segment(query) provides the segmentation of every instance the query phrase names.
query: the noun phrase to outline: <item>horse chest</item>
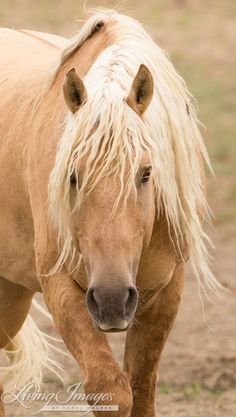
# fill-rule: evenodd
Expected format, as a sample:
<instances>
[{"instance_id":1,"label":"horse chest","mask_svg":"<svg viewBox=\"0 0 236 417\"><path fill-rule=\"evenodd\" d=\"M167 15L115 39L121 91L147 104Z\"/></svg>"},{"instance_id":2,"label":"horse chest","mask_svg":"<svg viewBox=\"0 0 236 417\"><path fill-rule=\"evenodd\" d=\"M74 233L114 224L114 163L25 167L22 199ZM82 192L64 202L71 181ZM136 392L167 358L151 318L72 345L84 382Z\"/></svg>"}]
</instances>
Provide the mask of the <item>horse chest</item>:
<instances>
[{"instance_id":1,"label":"horse chest","mask_svg":"<svg viewBox=\"0 0 236 417\"><path fill-rule=\"evenodd\" d=\"M142 290L153 290L158 291L165 287L170 281L173 275L176 266L176 262L174 254L169 253L163 250L157 250L143 255L143 258L141 259L137 277L137 287Z\"/></svg>"},{"instance_id":2,"label":"horse chest","mask_svg":"<svg viewBox=\"0 0 236 417\"><path fill-rule=\"evenodd\" d=\"M170 282L179 259L171 241L166 220L163 218L155 221L153 232L149 246L143 252L140 261L137 277L137 287L143 290L153 290L158 291L165 287Z\"/></svg>"}]
</instances>

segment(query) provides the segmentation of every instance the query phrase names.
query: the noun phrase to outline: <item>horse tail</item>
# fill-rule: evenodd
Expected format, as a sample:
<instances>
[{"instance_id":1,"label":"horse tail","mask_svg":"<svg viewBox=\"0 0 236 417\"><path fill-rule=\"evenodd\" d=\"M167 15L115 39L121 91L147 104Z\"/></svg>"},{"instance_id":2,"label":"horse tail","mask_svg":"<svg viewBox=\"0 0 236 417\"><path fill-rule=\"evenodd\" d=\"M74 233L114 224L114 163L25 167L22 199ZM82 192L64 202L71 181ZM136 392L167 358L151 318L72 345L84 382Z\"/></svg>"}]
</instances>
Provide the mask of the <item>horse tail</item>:
<instances>
[{"instance_id":1,"label":"horse tail","mask_svg":"<svg viewBox=\"0 0 236 417\"><path fill-rule=\"evenodd\" d=\"M3 383L5 391L15 392L16 388L20 388L29 383L33 383L36 389L40 389L43 379L44 370L50 371L52 373L63 382L63 377L64 371L62 365L52 357L55 353L61 355L68 356L62 349L57 347L54 343L60 341L60 340L50 336L41 331L29 313L21 329L18 333L8 344L3 350L6 355L6 357L8 364L0 367L1 377L1 382ZM43 308L41 305L34 300L33 303L40 313L46 315L44 316L52 318Z\"/></svg>"}]
</instances>

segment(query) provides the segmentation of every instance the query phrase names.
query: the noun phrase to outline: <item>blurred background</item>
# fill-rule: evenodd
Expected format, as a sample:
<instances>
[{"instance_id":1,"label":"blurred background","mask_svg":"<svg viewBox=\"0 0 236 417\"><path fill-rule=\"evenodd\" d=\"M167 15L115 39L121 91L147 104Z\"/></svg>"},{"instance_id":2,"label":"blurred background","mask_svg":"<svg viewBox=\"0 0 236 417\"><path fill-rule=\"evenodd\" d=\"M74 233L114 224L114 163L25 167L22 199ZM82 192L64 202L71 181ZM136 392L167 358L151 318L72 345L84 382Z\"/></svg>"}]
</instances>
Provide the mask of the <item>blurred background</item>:
<instances>
[{"instance_id":1,"label":"blurred background","mask_svg":"<svg viewBox=\"0 0 236 417\"><path fill-rule=\"evenodd\" d=\"M215 305L207 303L206 308L207 319L211 324L211 329L205 324L195 282L189 277L186 284L182 305L175 325L164 352L160 370L158 409L160 416L177 417L230 417L236 414L236 396L234 390L236 383L236 344L234 339L236 332L235 314L236 264L236 171L236 125L235 121L236 97L236 0L130 0L125 2L95 1L87 6L115 7L140 20L152 35L158 44L168 52L178 71L185 79L189 88L198 101L199 107L199 117L204 126L204 135L215 173L215 178L210 177L208 183L208 200L214 213L213 226L208 230L216 248L213 254L212 266L219 280L232 291L230 295ZM79 0L0 0L0 25L3 27L31 29L51 32L70 37L78 31L85 3ZM122 361L124 335L111 336L111 343L118 361ZM79 376L79 372L72 360L66 364L69 373L68 383L74 382ZM54 332L52 325L45 323L41 323L50 334ZM44 383L55 386L57 382L47 376ZM9 409L8 416L14 415L14 411Z\"/></svg>"}]
</instances>

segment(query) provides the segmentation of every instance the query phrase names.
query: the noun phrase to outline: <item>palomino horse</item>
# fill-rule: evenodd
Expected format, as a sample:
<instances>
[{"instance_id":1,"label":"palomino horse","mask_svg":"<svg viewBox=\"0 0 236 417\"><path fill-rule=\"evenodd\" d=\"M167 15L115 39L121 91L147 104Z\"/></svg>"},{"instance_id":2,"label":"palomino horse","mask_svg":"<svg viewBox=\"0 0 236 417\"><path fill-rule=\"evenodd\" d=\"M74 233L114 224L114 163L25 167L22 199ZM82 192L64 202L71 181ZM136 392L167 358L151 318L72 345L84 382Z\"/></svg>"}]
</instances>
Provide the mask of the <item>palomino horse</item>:
<instances>
[{"instance_id":1,"label":"palomino horse","mask_svg":"<svg viewBox=\"0 0 236 417\"><path fill-rule=\"evenodd\" d=\"M196 118L192 97L166 55L153 41L138 22L128 17L109 10L98 10L90 16L79 33L71 42L49 35L3 29L0 33L1 44L0 95L0 188L1 192L0 211L0 346L16 357L8 370L20 383L38 380L44 360L44 352L40 350L40 336L28 314L34 293L42 291L57 328L70 351L83 370L85 393L114 393L112 403L119 405L119 412L94 412L98 416L154 417L157 369L161 353L177 312L181 296L186 260L190 259L202 289L217 289L218 284L208 267L202 219L208 209L204 194L204 175L202 161L209 163ZM113 357L104 332L127 330L124 364L124 371L119 368ZM27 364L20 369L16 362L23 356ZM27 355L22 351L27 343Z\"/></svg>"}]
</instances>

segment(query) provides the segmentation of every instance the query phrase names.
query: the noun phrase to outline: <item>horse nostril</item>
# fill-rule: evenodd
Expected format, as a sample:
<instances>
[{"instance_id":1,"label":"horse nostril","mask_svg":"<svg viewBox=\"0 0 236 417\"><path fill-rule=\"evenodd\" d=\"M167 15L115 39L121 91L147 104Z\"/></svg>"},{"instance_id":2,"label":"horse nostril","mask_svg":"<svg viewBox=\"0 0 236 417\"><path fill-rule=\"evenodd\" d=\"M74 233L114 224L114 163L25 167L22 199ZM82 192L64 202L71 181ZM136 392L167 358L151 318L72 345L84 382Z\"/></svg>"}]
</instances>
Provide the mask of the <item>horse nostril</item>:
<instances>
[{"instance_id":1,"label":"horse nostril","mask_svg":"<svg viewBox=\"0 0 236 417\"><path fill-rule=\"evenodd\" d=\"M123 321L130 321L135 311L137 305L138 297L138 293L135 287L122 287L117 290L101 287L93 287L89 288L87 292L86 297L87 306L88 310L95 322L104 323L110 323L111 327L115 327L124 326Z\"/></svg>"},{"instance_id":2,"label":"horse nostril","mask_svg":"<svg viewBox=\"0 0 236 417\"><path fill-rule=\"evenodd\" d=\"M133 287L130 287L128 290L127 300L125 304L125 314L129 316L129 315L133 314L135 309L137 305L138 298L138 294L137 290Z\"/></svg>"},{"instance_id":3,"label":"horse nostril","mask_svg":"<svg viewBox=\"0 0 236 417\"><path fill-rule=\"evenodd\" d=\"M100 314L99 307L99 306L96 300L95 296L95 292L94 288L89 288L87 292L86 297L87 306L90 313L97 318L99 318L99 312Z\"/></svg>"}]
</instances>

